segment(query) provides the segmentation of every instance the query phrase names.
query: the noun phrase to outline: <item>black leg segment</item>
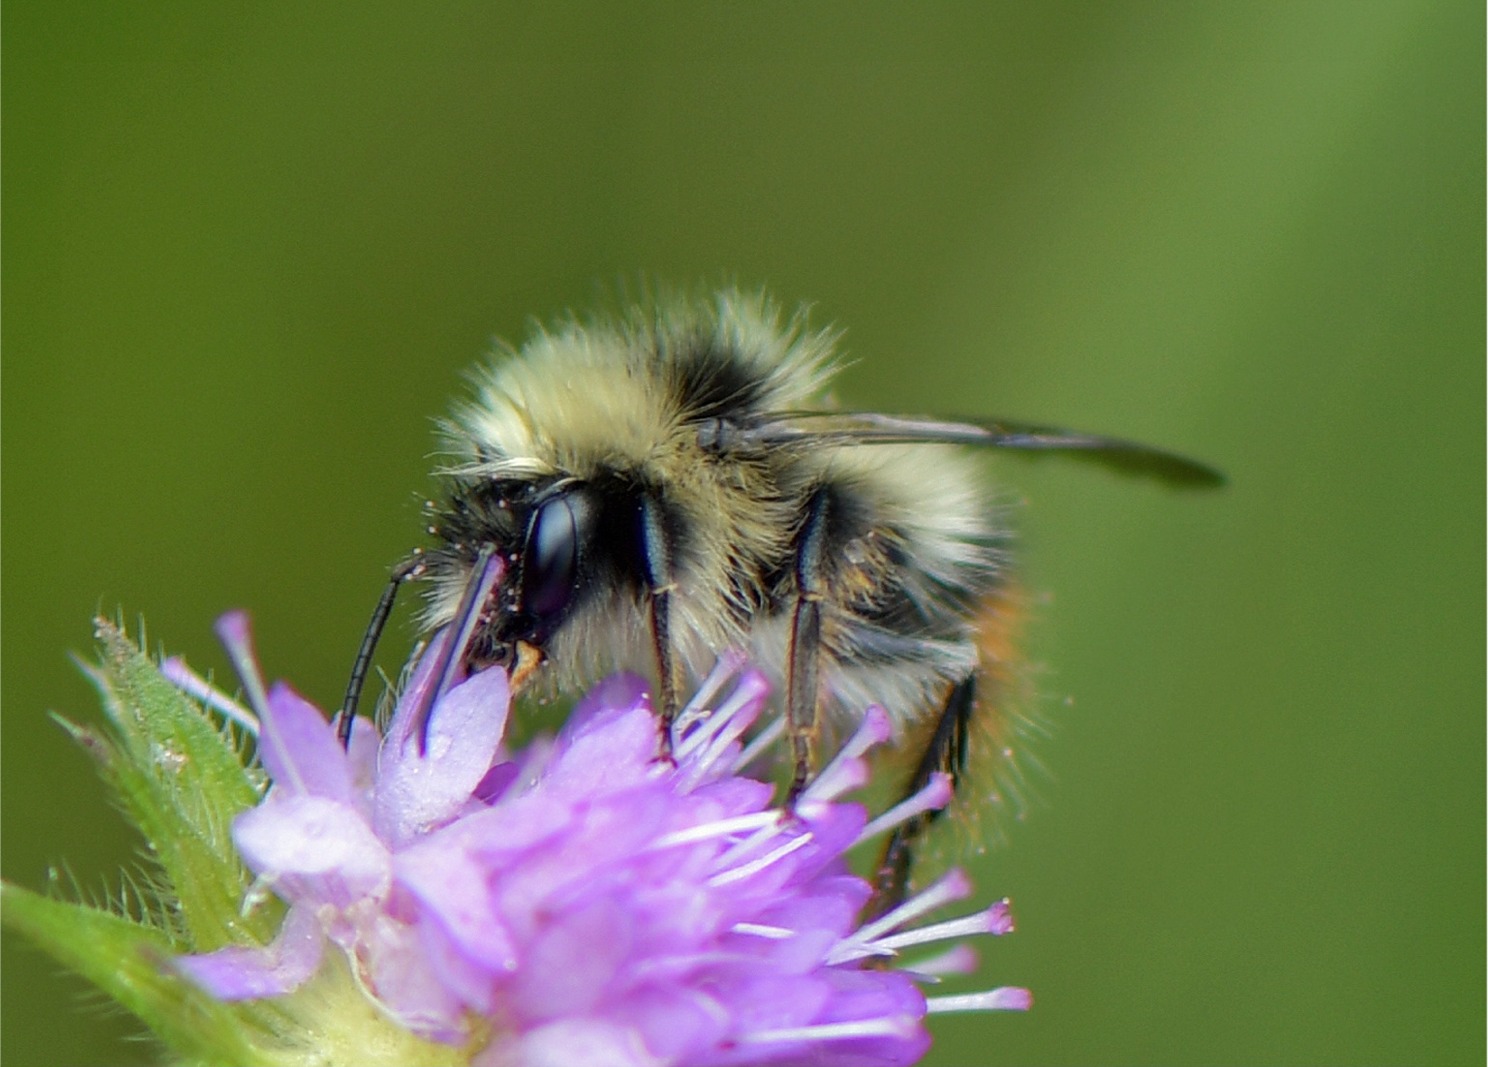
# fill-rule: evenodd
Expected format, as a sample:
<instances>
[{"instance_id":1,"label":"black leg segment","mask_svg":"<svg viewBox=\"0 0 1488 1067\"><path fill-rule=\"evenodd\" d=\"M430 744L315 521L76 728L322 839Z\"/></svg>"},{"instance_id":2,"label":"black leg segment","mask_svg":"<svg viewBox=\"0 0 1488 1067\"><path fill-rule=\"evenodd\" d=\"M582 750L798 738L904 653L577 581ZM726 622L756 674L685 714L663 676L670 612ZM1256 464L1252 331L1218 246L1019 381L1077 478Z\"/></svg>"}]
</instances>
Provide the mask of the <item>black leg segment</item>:
<instances>
[{"instance_id":1,"label":"black leg segment","mask_svg":"<svg viewBox=\"0 0 1488 1067\"><path fill-rule=\"evenodd\" d=\"M971 675L952 688L925 750L903 794L907 798L924 788L936 772L950 773L953 787L959 785L966 765L970 722L976 708L976 675ZM937 810L917 815L896 828L885 847L878 866L873 897L868 904L868 915L875 918L901 903L906 895L913 862L913 849L941 812Z\"/></svg>"},{"instance_id":2,"label":"black leg segment","mask_svg":"<svg viewBox=\"0 0 1488 1067\"><path fill-rule=\"evenodd\" d=\"M787 809L792 808L807 784L814 766L815 747L819 732L819 672L822 631L822 602L827 595L826 550L829 515L829 497L826 489L818 489L811 499L797 540L795 570L796 597L787 660L786 725L792 748L794 767L792 781L786 800Z\"/></svg>"},{"instance_id":3,"label":"black leg segment","mask_svg":"<svg viewBox=\"0 0 1488 1067\"><path fill-rule=\"evenodd\" d=\"M672 755L672 726L679 707L679 682L670 624L670 605L673 583L672 544L666 528L661 503L651 496L644 496L640 504L642 558L649 604L651 634L658 684L657 702L661 725L661 756L669 760Z\"/></svg>"}]
</instances>

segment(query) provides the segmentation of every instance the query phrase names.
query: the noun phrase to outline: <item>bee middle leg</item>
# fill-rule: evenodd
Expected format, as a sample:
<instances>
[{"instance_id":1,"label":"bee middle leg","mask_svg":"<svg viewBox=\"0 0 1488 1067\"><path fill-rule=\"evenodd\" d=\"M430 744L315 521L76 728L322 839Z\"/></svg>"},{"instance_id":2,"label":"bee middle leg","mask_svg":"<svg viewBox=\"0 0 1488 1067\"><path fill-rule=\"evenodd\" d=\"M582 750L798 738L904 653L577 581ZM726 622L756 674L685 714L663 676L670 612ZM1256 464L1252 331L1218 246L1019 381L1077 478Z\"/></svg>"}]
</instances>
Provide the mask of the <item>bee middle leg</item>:
<instances>
[{"instance_id":1,"label":"bee middle leg","mask_svg":"<svg viewBox=\"0 0 1488 1067\"><path fill-rule=\"evenodd\" d=\"M957 786L965 768L970 723L976 708L976 675L972 674L952 687L924 752L904 792L906 799L926 787L936 772L951 774L952 787ZM915 847L942 812L935 810L914 816L895 829L885 847L876 870L873 895L868 905L867 914L870 919L883 914L903 902L907 893Z\"/></svg>"}]
</instances>

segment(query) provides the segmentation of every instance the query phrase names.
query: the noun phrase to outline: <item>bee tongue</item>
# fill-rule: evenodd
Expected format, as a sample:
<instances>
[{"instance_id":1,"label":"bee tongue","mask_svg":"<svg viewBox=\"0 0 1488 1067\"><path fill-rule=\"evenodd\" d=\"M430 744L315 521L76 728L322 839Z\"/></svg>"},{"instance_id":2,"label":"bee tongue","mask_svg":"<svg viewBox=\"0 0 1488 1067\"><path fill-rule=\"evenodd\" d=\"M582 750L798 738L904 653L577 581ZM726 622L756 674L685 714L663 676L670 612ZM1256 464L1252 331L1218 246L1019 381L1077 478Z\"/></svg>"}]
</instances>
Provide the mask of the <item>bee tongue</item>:
<instances>
[{"instance_id":1,"label":"bee tongue","mask_svg":"<svg viewBox=\"0 0 1488 1067\"><path fill-rule=\"evenodd\" d=\"M485 603L501 575L503 566L492 545L486 544L481 548L448 630L449 638L441 650L434 668L434 676L438 679L427 691L423 706L417 710L413 721L418 731L420 755L426 752L431 709L452 685L464 662L465 654L482 614Z\"/></svg>"}]
</instances>

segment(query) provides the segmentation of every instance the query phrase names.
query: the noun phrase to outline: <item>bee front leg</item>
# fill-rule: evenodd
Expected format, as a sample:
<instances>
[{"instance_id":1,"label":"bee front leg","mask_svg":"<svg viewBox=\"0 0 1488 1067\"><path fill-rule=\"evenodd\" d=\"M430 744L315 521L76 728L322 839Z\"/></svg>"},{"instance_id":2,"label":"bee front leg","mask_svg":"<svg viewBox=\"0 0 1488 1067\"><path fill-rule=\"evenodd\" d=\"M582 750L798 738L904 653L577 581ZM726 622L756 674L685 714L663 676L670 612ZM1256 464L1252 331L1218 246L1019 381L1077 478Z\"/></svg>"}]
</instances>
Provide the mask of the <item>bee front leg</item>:
<instances>
[{"instance_id":1,"label":"bee front leg","mask_svg":"<svg viewBox=\"0 0 1488 1067\"><path fill-rule=\"evenodd\" d=\"M821 649L822 603L828 591L825 568L829 499L825 490L817 490L811 498L797 542L795 568L796 602L793 615L787 662L786 727L791 742L794 765L793 777L786 799L787 810L793 810L808 783L815 766L815 748L819 733L819 668Z\"/></svg>"},{"instance_id":2,"label":"bee front leg","mask_svg":"<svg viewBox=\"0 0 1488 1067\"><path fill-rule=\"evenodd\" d=\"M673 724L679 709L680 680L677 676L678 665L674 650L670 622L670 600L674 588L671 543L664 524L661 505L652 497L647 496L641 502L641 536L653 651L657 675L657 710L660 720L660 757L669 761L673 758Z\"/></svg>"}]
</instances>

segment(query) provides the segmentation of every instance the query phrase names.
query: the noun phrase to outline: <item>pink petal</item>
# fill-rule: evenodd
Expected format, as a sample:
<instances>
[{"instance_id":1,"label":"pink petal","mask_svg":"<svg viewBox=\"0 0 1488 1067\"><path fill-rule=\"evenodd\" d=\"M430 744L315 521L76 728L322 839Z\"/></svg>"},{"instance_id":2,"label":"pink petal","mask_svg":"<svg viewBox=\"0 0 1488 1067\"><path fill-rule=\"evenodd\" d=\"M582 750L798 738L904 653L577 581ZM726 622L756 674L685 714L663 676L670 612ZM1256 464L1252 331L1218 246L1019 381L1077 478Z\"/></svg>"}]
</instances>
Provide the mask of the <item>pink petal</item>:
<instances>
[{"instance_id":1,"label":"pink petal","mask_svg":"<svg viewBox=\"0 0 1488 1067\"><path fill-rule=\"evenodd\" d=\"M231 1001L284 995L299 987L315 972L321 958L324 942L314 911L311 907L299 906L290 908L279 934L269 946L262 948L234 946L203 955L179 957L175 962L177 968L195 983L220 1000Z\"/></svg>"},{"instance_id":2,"label":"pink petal","mask_svg":"<svg viewBox=\"0 0 1488 1067\"><path fill-rule=\"evenodd\" d=\"M647 1048L634 1028L596 1019L564 1019L528 1032L520 1040L495 1042L472 1061L472 1067L503 1067L510 1064L519 1064L523 1067L573 1067L581 1064L585 1067L657 1067L658 1059Z\"/></svg>"},{"instance_id":3,"label":"pink petal","mask_svg":"<svg viewBox=\"0 0 1488 1067\"><path fill-rule=\"evenodd\" d=\"M457 816L466 805L495 761L502 740L510 701L508 678L504 671L494 667L472 676L446 693L431 711L426 749L421 755L417 736L406 729L390 735L381 752L374 805L374 821L380 835L397 847Z\"/></svg>"},{"instance_id":4,"label":"pink petal","mask_svg":"<svg viewBox=\"0 0 1488 1067\"><path fill-rule=\"evenodd\" d=\"M439 955L429 952L421 927L403 923L383 914L365 926L356 949L372 988L378 998L405 1027L429 1039L459 1045L467 1038L466 1005L456 994L449 981L451 970Z\"/></svg>"},{"instance_id":5,"label":"pink petal","mask_svg":"<svg viewBox=\"0 0 1488 1067\"><path fill-rule=\"evenodd\" d=\"M305 900L345 907L360 899L384 894L389 886L391 874L389 853L353 807L318 796L272 797L259 807L241 814L233 823L233 838L246 864L256 873L273 881L281 894L296 901Z\"/></svg>"},{"instance_id":6,"label":"pink petal","mask_svg":"<svg viewBox=\"0 0 1488 1067\"><path fill-rule=\"evenodd\" d=\"M489 883L487 866L474 860L458 847L441 847L431 844L407 850L394 859L398 883L419 901L421 915L440 924L455 948L468 958L491 971L504 972L516 967L516 950Z\"/></svg>"},{"instance_id":7,"label":"pink petal","mask_svg":"<svg viewBox=\"0 0 1488 1067\"><path fill-rule=\"evenodd\" d=\"M650 770L661 772L666 769L658 762L659 740L657 721L645 705L622 711L612 710L585 721L577 730L567 726L560 737L557 753L544 773L543 788L550 795L578 797L603 795L606 791L633 786L651 777Z\"/></svg>"},{"instance_id":8,"label":"pink petal","mask_svg":"<svg viewBox=\"0 0 1488 1067\"><path fill-rule=\"evenodd\" d=\"M351 800L352 778L347 756L329 722L322 713L285 683L276 681L269 692L265 714L268 721L260 736L260 759L276 785L293 793L305 793L342 801Z\"/></svg>"},{"instance_id":9,"label":"pink petal","mask_svg":"<svg viewBox=\"0 0 1488 1067\"><path fill-rule=\"evenodd\" d=\"M650 683L638 675L627 673L617 673L602 679L574 706L565 726L565 733L585 727L591 718L604 718L639 707L650 708Z\"/></svg>"},{"instance_id":10,"label":"pink petal","mask_svg":"<svg viewBox=\"0 0 1488 1067\"><path fill-rule=\"evenodd\" d=\"M509 999L510 1008L531 1020L592 1013L632 951L632 929L626 905L612 898L586 902L581 908L554 915L531 939L523 955L522 980L515 985Z\"/></svg>"}]
</instances>

